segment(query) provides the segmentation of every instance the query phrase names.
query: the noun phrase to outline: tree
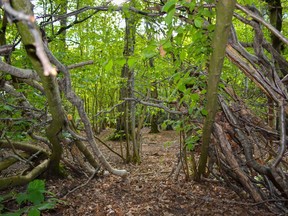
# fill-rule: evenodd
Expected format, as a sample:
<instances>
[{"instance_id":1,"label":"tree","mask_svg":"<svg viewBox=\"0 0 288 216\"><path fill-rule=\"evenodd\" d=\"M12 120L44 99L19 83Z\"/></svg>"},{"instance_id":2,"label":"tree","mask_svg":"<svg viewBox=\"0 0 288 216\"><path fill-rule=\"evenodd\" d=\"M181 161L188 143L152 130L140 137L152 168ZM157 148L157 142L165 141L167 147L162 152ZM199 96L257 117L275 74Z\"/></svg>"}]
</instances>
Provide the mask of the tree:
<instances>
[{"instance_id":1,"label":"tree","mask_svg":"<svg viewBox=\"0 0 288 216\"><path fill-rule=\"evenodd\" d=\"M113 173L126 176L128 172L113 169L103 156L96 145L93 135L92 129L84 109L83 104L79 97L71 90L71 84L70 75L68 69L61 64L44 45L40 36L40 32L34 22L33 14L31 10L32 6L29 1L12 1L10 6L9 2L4 2L3 5L5 9L9 14L17 17L21 21L16 24L19 32L21 36L24 47L35 71L27 71L20 69L10 67L6 65L5 72L17 73L18 77L27 78L33 78L41 82L43 86L38 86L45 94L48 104L48 110L51 115L51 119L48 120L49 124L46 130L46 136L48 140L42 138L38 138L48 144L51 149L51 155L48 156L48 159L44 160L26 176L17 176L1 179L1 188L17 184L24 184L40 174L48 168L48 175L58 175L61 173L60 162L63 150L62 146L63 138L63 131L68 130L76 137L80 137L71 127L69 121L66 117L60 93L60 89L64 91L67 99L75 106L77 107L80 116L84 124L86 131L87 138L80 138L80 140L86 140L90 143L96 157L98 157L100 163ZM98 166L91 154L83 144L79 142L77 142L79 150L85 155L94 168L98 169ZM58 70L64 74L63 82L65 83L65 87L61 89L56 78L56 69L52 67L48 58L56 65ZM14 90L12 89L8 91L7 89L12 87L4 82L4 90L13 94ZM33 146L29 146L28 151L35 151ZM20 144L20 149L25 147ZM8 140L12 147L14 145ZM30 106L27 102L26 106ZM33 138L37 138L35 134Z\"/></svg>"},{"instance_id":2,"label":"tree","mask_svg":"<svg viewBox=\"0 0 288 216\"><path fill-rule=\"evenodd\" d=\"M208 78L207 99L206 109L207 111L207 115L203 129L203 141L201 147L201 153L199 161L198 172L198 178L205 173L208 154L208 151L212 129L216 113L217 112L218 86L222 69L225 53L226 44L227 44L231 26L233 13L235 7L236 1L222 0L217 3L216 12L216 26L214 35L212 43L213 49L212 55L209 64Z\"/></svg>"},{"instance_id":3,"label":"tree","mask_svg":"<svg viewBox=\"0 0 288 216\"><path fill-rule=\"evenodd\" d=\"M16 24L26 50L28 56L35 70L40 78L43 85L44 91L47 98L49 110L52 116L52 120L50 124L46 130L46 135L52 146L52 152L49 164L50 173L60 174L60 160L62 152L62 147L60 143L60 140L58 135L63 128L64 127L65 117L59 90L58 84L56 80L55 74L56 70L49 65L44 65L44 60L48 61L46 56L42 59L42 63L36 56L40 56L39 51L42 52L38 49L44 48L40 41L37 41L33 35L30 31L28 25L20 22ZM20 3L12 0L12 7L17 11L22 11L29 16L30 14L31 18L33 15L31 10L32 6L29 1L23 1ZM38 30L36 26L33 27L34 34L39 34ZM50 73L54 76L46 76L50 74ZM39 47L37 47L37 43L39 43ZM45 70L45 67L49 67ZM44 73L42 72L44 67ZM40 38L37 39L40 40Z\"/></svg>"}]
</instances>

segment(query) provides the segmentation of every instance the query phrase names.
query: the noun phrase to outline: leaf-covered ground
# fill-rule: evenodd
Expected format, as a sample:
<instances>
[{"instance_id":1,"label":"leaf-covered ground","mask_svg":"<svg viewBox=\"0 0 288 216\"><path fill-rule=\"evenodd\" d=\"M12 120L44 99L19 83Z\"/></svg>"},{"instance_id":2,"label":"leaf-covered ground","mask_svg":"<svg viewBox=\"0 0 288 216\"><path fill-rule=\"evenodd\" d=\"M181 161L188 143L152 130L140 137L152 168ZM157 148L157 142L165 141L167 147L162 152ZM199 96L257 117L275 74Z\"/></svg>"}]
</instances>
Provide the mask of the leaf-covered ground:
<instances>
[{"instance_id":1,"label":"leaf-covered ground","mask_svg":"<svg viewBox=\"0 0 288 216\"><path fill-rule=\"evenodd\" d=\"M111 175L106 175L92 179L89 183L64 197L60 198L66 201L66 204L59 205L55 210L42 214L45 215L94 215L98 216L105 215L149 215L153 216L158 215L170 216L175 215L270 215L275 215L259 205L251 202L251 200L242 200L232 191L224 185L217 183L206 182L198 183L192 181L187 182L181 174L177 182L168 177L177 160L176 156L179 148L179 136L173 131L164 131L159 134L150 134L146 131L143 135L143 159L140 165L131 165L123 164L121 160L103 147L104 154L113 165L114 167L127 169L130 173L129 177L125 179ZM88 178L71 178L64 180L53 180L47 182L49 190L53 191L60 197L64 195L69 191L86 182ZM120 145L117 142L108 142L110 146Z\"/></svg>"}]
</instances>

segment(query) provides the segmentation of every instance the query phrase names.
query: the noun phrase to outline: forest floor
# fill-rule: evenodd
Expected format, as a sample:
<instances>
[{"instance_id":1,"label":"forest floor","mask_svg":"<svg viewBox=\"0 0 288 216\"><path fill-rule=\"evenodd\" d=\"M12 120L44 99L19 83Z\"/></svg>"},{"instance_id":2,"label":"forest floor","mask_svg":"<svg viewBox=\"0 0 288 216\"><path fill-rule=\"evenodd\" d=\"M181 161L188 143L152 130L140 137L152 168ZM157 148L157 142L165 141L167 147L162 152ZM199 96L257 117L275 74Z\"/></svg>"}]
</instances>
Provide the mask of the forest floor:
<instances>
[{"instance_id":1,"label":"forest floor","mask_svg":"<svg viewBox=\"0 0 288 216\"><path fill-rule=\"evenodd\" d=\"M243 200L225 185L218 183L213 183L205 181L201 183L197 183L193 181L186 181L182 173L176 182L172 179L168 177L172 169L177 164L177 154L179 151L179 135L174 131L163 131L158 134L149 134L146 129L143 134L142 161L141 165L124 164L120 158L103 146L101 148L109 161L116 168L129 170L130 174L126 180L113 175L106 175L92 179L89 183L73 192L62 198L67 203L59 205L56 209L42 214L48 216L65 215L89 215L94 216L111 215L120 216L125 215L129 216L148 215L154 216L191 215L250 215L274 215L264 208L248 199ZM61 197L70 190L86 182L88 178L71 178L62 180L51 180L47 182L48 189ZM109 130L100 135L103 140L109 135ZM111 146L119 145L117 142L106 141Z\"/></svg>"}]
</instances>

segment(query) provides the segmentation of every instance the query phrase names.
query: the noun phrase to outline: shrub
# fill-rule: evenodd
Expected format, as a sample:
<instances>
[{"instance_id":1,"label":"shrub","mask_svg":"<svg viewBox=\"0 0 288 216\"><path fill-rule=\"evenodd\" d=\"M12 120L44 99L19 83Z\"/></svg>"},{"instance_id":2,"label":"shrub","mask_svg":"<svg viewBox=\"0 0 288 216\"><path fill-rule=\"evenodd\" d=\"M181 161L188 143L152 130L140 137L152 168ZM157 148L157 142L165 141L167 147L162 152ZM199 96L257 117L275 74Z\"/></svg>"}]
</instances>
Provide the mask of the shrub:
<instances>
[{"instance_id":1,"label":"shrub","mask_svg":"<svg viewBox=\"0 0 288 216\"><path fill-rule=\"evenodd\" d=\"M54 209L57 203L62 202L64 202L56 198L54 194L50 192L45 189L45 182L42 180L34 180L28 184L28 186L25 192L23 193L19 193L15 195L11 194L12 193L0 196L0 214L3 216L19 216L23 214L27 214L29 216L40 216L40 212L44 210ZM13 211L9 210L8 212L4 204L4 202L8 199L6 198L11 198L12 196L12 201L15 202L15 203L18 208L17 210ZM45 195L49 195L50 199L45 199Z\"/></svg>"}]
</instances>

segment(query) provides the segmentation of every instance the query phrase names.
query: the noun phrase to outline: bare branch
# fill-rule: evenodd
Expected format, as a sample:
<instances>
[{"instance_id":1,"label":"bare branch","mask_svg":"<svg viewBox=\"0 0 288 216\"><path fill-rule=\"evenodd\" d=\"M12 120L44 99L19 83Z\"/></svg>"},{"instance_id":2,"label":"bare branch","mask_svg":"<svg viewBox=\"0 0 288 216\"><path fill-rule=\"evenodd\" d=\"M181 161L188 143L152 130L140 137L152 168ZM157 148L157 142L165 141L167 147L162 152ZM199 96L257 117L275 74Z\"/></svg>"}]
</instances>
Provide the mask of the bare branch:
<instances>
[{"instance_id":1,"label":"bare branch","mask_svg":"<svg viewBox=\"0 0 288 216\"><path fill-rule=\"evenodd\" d=\"M3 56L10 54L12 51L14 46L12 45L4 45L0 46L0 55Z\"/></svg>"},{"instance_id":2,"label":"bare branch","mask_svg":"<svg viewBox=\"0 0 288 216\"><path fill-rule=\"evenodd\" d=\"M37 30L34 28L33 28L30 30L34 37L35 41L36 53L38 57L42 64L44 72L43 72L45 76L50 76L48 75L56 76L57 74L56 68L53 67L50 62L46 54L45 53L43 45L43 42L38 30Z\"/></svg>"},{"instance_id":3,"label":"bare branch","mask_svg":"<svg viewBox=\"0 0 288 216\"><path fill-rule=\"evenodd\" d=\"M98 147L95 141L93 132L92 127L86 112L85 111L83 102L80 97L76 95L76 94L72 89L71 83L71 79L69 71L51 52L46 46L45 48L47 49L45 50L51 61L54 64L62 71L65 76L64 83L65 81L65 85L64 92L66 97L70 103L74 105L77 109L80 117L84 125L85 130L87 138L87 141L90 145L95 155L99 161L102 166L108 171L115 175L120 176L124 178L126 178L129 174L126 170L122 170L114 169L106 159Z\"/></svg>"},{"instance_id":4,"label":"bare branch","mask_svg":"<svg viewBox=\"0 0 288 216\"><path fill-rule=\"evenodd\" d=\"M94 61L92 60L88 60L90 61L82 62L78 63L67 66L67 67L69 70L74 69L79 67L83 67L84 66L94 64Z\"/></svg>"},{"instance_id":5,"label":"bare branch","mask_svg":"<svg viewBox=\"0 0 288 216\"><path fill-rule=\"evenodd\" d=\"M44 72L43 72L45 76L49 76L50 75L54 76L58 75L56 70L51 64L47 56L44 51L43 43L42 38L40 34L35 25L35 18L33 15L29 15L24 13L23 12L14 10L11 6L9 1L7 0L2 0L4 10L13 17L14 17L18 20L25 22L28 26L32 35L33 35L35 41L34 45L36 49L36 54L38 57L43 67Z\"/></svg>"},{"instance_id":6,"label":"bare branch","mask_svg":"<svg viewBox=\"0 0 288 216\"><path fill-rule=\"evenodd\" d=\"M29 78L39 80L39 77L35 71L28 69L21 69L10 65L0 60L0 65L1 71L8 73L18 78L29 79Z\"/></svg>"},{"instance_id":7,"label":"bare branch","mask_svg":"<svg viewBox=\"0 0 288 216\"><path fill-rule=\"evenodd\" d=\"M146 106L150 106L159 108L164 110L169 113L173 114L182 115L186 115L188 114L188 110L187 112L186 110L182 112L183 111L178 111L172 110L165 106L161 104L150 103L136 98L124 98L125 101L134 101L138 103L142 104Z\"/></svg>"},{"instance_id":8,"label":"bare branch","mask_svg":"<svg viewBox=\"0 0 288 216\"><path fill-rule=\"evenodd\" d=\"M236 8L242 11L257 21L264 25L268 29L283 42L288 45L288 39L283 35L274 27L269 23L268 23L261 17L257 14L253 12L247 8L239 4L236 4Z\"/></svg>"},{"instance_id":9,"label":"bare branch","mask_svg":"<svg viewBox=\"0 0 288 216\"><path fill-rule=\"evenodd\" d=\"M284 100L280 102L279 103L280 113L279 111L280 119L279 125L280 131L280 150L275 160L271 166L275 168L280 163L283 157L287 147L286 146L287 141L286 136L286 130L285 113L285 104Z\"/></svg>"},{"instance_id":10,"label":"bare branch","mask_svg":"<svg viewBox=\"0 0 288 216\"><path fill-rule=\"evenodd\" d=\"M99 115L104 113L104 114L112 112L113 110L119 106L120 106L126 102L124 101L120 103L115 105L111 108L108 110L103 110L98 112L95 116L95 117L99 116Z\"/></svg>"}]
</instances>

